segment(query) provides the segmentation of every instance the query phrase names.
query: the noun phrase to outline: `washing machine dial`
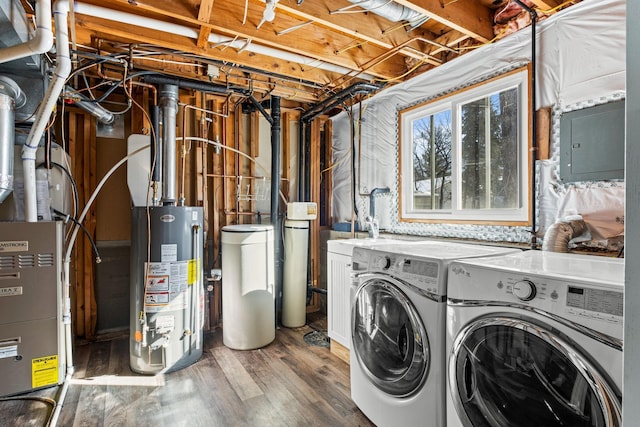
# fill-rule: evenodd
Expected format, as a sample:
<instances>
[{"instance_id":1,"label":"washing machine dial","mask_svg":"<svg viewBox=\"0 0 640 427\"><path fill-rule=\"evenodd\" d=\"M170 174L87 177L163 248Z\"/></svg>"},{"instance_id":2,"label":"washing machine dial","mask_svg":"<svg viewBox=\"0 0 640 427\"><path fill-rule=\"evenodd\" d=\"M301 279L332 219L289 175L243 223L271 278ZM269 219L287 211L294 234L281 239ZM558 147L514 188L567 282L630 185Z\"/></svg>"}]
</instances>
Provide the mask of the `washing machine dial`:
<instances>
[{"instance_id":1,"label":"washing machine dial","mask_svg":"<svg viewBox=\"0 0 640 427\"><path fill-rule=\"evenodd\" d=\"M514 295L519 299L523 301L529 301L533 299L536 295L537 290L535 284L529 280L523 280L516 282L513 286L512 290Z\"/></svg>"},{"instance_id":2,"label":"washing machine dial","mask_svg":"<svg viewBox=\"0 0 640 427\"><path fill-rule=\"evenodd\" d=\"M386 270L390 267L391 263L391 260L389 256L385 255L384 256L380 256L376 257L373 261L374 266L378 269L382 270Z\"/></svg>"}]
</instances>

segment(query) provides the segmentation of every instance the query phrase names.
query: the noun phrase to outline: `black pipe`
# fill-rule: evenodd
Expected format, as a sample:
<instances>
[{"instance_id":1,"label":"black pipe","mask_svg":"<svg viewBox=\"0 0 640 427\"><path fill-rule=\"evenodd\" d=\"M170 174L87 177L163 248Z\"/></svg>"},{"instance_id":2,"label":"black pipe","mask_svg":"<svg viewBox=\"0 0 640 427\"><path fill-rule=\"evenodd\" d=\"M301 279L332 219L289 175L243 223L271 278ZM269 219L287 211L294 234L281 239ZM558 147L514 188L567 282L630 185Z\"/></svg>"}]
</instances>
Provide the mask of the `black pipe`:
<instances>
[{"instance_id":1,"label":"black pipe","mask_svg":"<svg viewBox=\"0 0 640 427\"><path fill-rule=\"evenodd\" d=\"M280 153L281 120L280 97L274 96L271 99L271 147L272 151L271 172L271 221L274 231L274 254L275 264L274 268L276 296L276 324L279 324L278 318L282 304L282 252L281 223L279 213Z\"/></svg>"},{"instance_id":2,"label":"black pipe","mask_svg":"<svg viewBox=\"0 0 640 427\"><path fill-rule=\"evenodd\" d=\"M382 88L382 86L364 82L359 82L343 90L321 102L316 104L300 116L302 117L299 120L309 122L319 115L326 111L330 108L342 102L346 99L354 96L358 94L368 94Z\"/></svg>"},{"instance_id":3,"label":"black pipe","mask_svg":"<svg viewBox=\"0 0 640 427\"><path fill-rule=\"evenodd\" d=\"M306 123L305 130L305 139L308 143L304 145L304 158L305 162L304 167L304 181L305 185L304 192L304 200L300 201L310 201L311 194L310 187L310 172L311 168L310 165L311 157L310 152L311 142L310 144L312 131L311 123Z\"/></svg>"},{"instance_id":4,"label":"black pipe","mask_svg":"<svg viewBox=\"0 0 640 427\"><path fill-rule=\"evenodd\" d=\"M146 83L160 85L175 85L181 88L196 90L201 92L221 94L227 95L232 92L240 92L245 93L246 89L236 88L229 88L225 86L217 85L209 83L178 78L169 77L162 75L147 75L143 78Z\"/></svg>"},{"instance_id":5,"label":"black pipe","mask_svg":"<svg viewBox=\"0 0 640 427\"><path fill-rule=\"evenodd\" d=\"M532 160L531 169L532 178L531 207L532 216L531 237L531 249L537 249L536 214L536 196L535 191L536 173L537 151L537 126L536 103L536 77L537 73L536 54L536 29L537 15L536 11L519 0L514 1L530 14L531 20L531 66L532 70L531 75L531 83L532 89L531 93L532 117Z\"/></svg>"},{"instance_id":6,"label":"black pipe","mask_svg":"<svg viewBox=\"0 0 640 427\"><path fill-rule=\"evenodd\" d=\"M251 102L256 108L266 119L272 126L273 127L274 123L273 112L273 108L272 111L272 115L269 115L266 111L263 105L252 95L248 95L248 98Z\"/></svg>"},{"instance_id":7,"label":"black pipe","mask_svg":"<svg viewBox=\"0 0 640 427\"><path fill-rule=\"evenodd\" d=\"M160 126L159 125L160 120L159 119L160 112L158 104L151 104L150 100L149 113L149 117L152 130L151 135L150 153L151 171L151 179L154 183L160 181L160 176L159 172L160 164L160 160L158 155Z\"/></svg>"},{"instance_id":8,"label":"black pipe","mask_svg":"<svg viewBox=\"0 0 640 427\"><path fill-rule=\"evenodd\" d=\"M302 201L306 200L305 198L304 189L306 185L305 170L306 157L304 152L305 148L305 130L307 126L305 122L300 121L298 128L298 163L297 167L298 173L298 196L297 200Z\"/></svg>"}]
</instances>

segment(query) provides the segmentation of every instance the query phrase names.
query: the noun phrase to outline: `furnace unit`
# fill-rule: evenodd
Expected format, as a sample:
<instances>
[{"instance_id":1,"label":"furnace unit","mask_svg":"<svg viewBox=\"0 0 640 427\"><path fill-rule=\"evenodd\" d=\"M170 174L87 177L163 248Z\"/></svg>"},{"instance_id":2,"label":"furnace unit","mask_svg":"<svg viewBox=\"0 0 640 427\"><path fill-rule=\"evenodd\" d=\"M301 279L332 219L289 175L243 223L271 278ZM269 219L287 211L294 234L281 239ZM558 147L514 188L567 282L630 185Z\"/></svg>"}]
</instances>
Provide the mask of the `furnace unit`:
<instances>
[{"instance_id":1,"label":"furnace unit","mask_svg":"<svg viewBox=\"0 0 640 427\"><path fill-rule=\"evenodd\" d=\"M13 222L0 222L0 379L0 396L16 394L60 384L65 380L64 332L62 320L62 224L58 222L39 222L35 223Z\"/></svg>"}]
</instances>

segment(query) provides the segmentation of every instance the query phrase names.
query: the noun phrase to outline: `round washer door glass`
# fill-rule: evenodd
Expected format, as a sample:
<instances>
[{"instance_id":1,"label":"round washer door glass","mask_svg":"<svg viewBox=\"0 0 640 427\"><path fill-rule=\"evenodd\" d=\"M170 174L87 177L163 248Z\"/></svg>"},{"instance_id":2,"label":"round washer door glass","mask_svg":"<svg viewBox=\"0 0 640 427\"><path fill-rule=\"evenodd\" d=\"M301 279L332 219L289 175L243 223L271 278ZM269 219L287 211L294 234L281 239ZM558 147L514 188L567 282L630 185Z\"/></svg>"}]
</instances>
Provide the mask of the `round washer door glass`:
<instances>
[{"instance_id":1,"label":"round washer door glass","mask_svg":"<svg viewBox=\"0 0 640 427\"><path fill-rule=\"evenodd\" d=\"M465 422L475 427L489 426L494 427L584 426L588 427L617 426L621 424L620 400L601 372L564 337L525 320L505 317L493 317L474 322L463 330L455 341L449 364L449 379L455 405L459 414L467 415Z\"/></svg>"},{"instance_id":2,"label":"round washer door glass","mask_svg":"<svg viewBox=\"0 0 640 427\"><path fill-rule=\"evenodd\" d=\"M395 396L408 396L420 388L427 374L429 365L429 346L424 326L413 304L401 290L387 280L371 279L362 284L356 292L352 312L352 336L353 348L360 366L373 384L386 393Z\"/></svg>"}]
</instances>

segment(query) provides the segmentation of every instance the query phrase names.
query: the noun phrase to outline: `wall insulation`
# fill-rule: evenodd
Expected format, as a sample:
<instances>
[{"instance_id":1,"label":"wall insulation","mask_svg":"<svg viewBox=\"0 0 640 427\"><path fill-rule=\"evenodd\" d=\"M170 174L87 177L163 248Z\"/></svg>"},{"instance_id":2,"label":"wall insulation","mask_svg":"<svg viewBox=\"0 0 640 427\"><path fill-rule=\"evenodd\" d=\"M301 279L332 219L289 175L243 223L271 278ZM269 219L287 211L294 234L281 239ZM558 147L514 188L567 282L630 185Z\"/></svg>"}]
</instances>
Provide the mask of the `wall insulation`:
<instances>
[{"instance_id":1,"label":"wall insulation","mask_svg":"<svg viewBox=\"0 0 640 427\"><path fill-rule=\"evenodd\" d=\"M625 98L625 28L626 8L624 0L586 0L539 23L537 34L537 109L550 106L553 111L553 129L551 137L551 159L537 163L536 201L539 208L536 212L539 236L557 219L569 213L579 213L586 206L608 205L607 213L588 212L591 218L586 218L589 228L595 227L594 239L607 239L622 232L624 183L620 181L564 184L558 181L559 141L558 123L561 112ZM531 34L530 27L492 44L485 46L401 84L391 87L362 103L362 134L360 151L356 135L356 183L358 217L361 227L369 209L369 193L376 187L389 187L391 192L378 197L376 207L381 223L389 232L442 237L471 238L491 241L530 242L530 230L526 227L488 226L412 223L399 223L398 218L398 111L408 107L465 87L530 62ZM346 156L351 156L351 124L347 111L333 117L333 161L340 164L333 169L333 187L332 214L334 223L350 221L352 209L350 161L340 161ZM358 114L357 104L352 113L357 120Z\"/></svg>"}]
</instances>

